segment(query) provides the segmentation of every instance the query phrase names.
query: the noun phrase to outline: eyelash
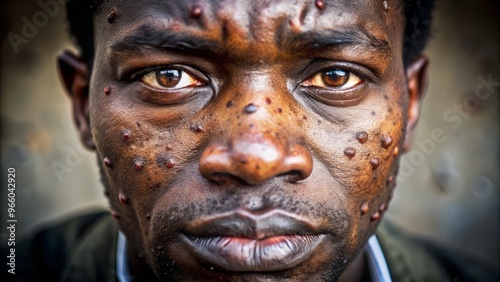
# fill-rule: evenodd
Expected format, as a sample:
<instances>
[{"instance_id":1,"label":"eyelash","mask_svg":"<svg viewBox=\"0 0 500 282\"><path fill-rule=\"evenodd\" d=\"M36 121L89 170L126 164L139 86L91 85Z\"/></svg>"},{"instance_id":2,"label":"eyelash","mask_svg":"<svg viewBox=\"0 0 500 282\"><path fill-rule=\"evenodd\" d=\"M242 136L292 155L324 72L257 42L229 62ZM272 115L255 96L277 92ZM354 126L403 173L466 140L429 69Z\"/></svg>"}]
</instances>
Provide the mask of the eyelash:
<instances>
[{"instance_id":1,"label":"eyelash","mask_svg":"<svg viewBox=\"0 0 500 282\"><path fill-rule=\"evenodd\" d=\"M369 91L361 90L372 85L377 85L379 82L379 78L376 73L372 70L363 66L346 62L332 62L331 60L323 59L319 59L314 61L301 71L302 76L294 91L319 102L330 106L341 107L353 105L362 100ZM342 86L338 87L326 87L311 85L304 85L304 83L326 72L333 71L336 70L340 70L357 77L361 80L352 87L346 89L342 89Z\"/></svg>"},{"instance_id":2,"label":"eyelash","mask_svg":"<svg viewBox=\"0 0 500 282\"><path fill-rule=\"evenodd\" d=\"M345 62L338 62L332 63L331 60L320 59L311 63L298 74L300 78L296 84L294 92L298 91L320 102L334 106L341 106L349 103L364 97L365 91L359 91L366 83L378 84L378 76L372 71L364 67ZM172 64L174 65L163 65L145 68L141 70L134 72L130 75L124 75L124 82L129 83L136 82L142 85L138 89L143 95L150 96L152 101L168 100L168 98L162 98L163 93L169 93L174 96L186 95L190 97L207 86L212 88L210 78L200 71L189 66ZM162 89L147 84L141 80L148 74L161 70L177 70L193 77L204 84L201 85L194 85L186 87L176 88L175 87ZM318 87L314 85L305 86L303 83L323 73L335 70L340 70L357 77L361 80L351 88L344 89L333 87Z\"/></svg>"}]
</instances>

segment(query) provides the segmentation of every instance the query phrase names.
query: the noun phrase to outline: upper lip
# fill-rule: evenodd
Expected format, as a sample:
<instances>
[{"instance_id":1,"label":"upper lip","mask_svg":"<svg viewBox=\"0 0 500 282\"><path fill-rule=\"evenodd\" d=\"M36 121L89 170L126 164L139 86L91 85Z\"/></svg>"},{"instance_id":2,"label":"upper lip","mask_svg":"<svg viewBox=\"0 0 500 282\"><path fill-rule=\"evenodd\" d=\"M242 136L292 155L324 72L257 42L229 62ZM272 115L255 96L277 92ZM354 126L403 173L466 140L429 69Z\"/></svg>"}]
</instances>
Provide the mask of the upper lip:
<instances>
[{"instance_id":1,"label":"upper lip","mask_svg":"<svg viewBox=\"0 0 500 282\"><path fill-rule=\"evenodd\" d=\"M312 225L308 219L279 209L275 209L261 214L257 214L244 210L237 210L204 217L194 221L187 226L186 231L187 234L195 237L238 237L258 240L276 236L295 235L318 235L317 229Z\"/></svg>"}]
</instances>

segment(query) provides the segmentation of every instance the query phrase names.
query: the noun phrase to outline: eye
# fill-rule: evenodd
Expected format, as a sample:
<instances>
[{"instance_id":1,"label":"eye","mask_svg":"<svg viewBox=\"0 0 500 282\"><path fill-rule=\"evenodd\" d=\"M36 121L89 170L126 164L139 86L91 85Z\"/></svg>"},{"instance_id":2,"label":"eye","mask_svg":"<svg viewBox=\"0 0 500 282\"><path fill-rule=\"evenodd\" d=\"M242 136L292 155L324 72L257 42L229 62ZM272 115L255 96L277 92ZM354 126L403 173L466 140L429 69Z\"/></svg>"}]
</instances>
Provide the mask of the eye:
<instances>
[{"instance_id":1,"label":"eye","mask_svg":"<svg viewBox=\"0 0 500 282\"><path fill-rule=\"evenodd\" d=\"M361 78L348 71L340 69L333 69L320 72L316 74L312 77L302 82L300 86L311 87L328 88L332 88L340 90L347 90L353 88L364 81Z\"/></svg>"},{"instance_id":2,"label":"eye","mask_svg":"<svg viewBox=\"0 0 500 282\"><path fill-rule=\"evenodd\" d=\"M174 90L191 87L197 86L201 86L205 85L205 83L185 71L177 69L171 68L164 68L151 71L142 76L141 81L151 87L161 90Z\"/></svg>"}]
</instances>

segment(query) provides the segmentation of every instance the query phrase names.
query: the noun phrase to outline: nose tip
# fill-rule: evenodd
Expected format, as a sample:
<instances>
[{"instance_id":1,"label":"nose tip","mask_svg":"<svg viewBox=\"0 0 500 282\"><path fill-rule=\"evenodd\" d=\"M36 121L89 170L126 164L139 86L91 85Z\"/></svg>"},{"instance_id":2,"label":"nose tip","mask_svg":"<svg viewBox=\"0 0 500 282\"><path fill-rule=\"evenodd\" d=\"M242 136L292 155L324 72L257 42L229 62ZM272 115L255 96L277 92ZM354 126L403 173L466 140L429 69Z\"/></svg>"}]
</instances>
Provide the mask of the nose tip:
<instances>
[{"instance_id":1,"label":"nose tip","mask_svg":"<svg viewBox=\"0 0 500 282\"><path fill-rule=\"evenodd\" d=\"M212 145L205 149L201 157L199 164L199 170L202 176L208 180L221 184L225 180L229 178L237 178L251 185L257 185L277 176L284 177L287 182L295 182L308 178L312 171L312 158L309 150L300 144L296 144L289 146L285 146L269 140L265 141L257 142L242 141L233 143L232 146L218 145Z\"/></svg>"}]
</instances>

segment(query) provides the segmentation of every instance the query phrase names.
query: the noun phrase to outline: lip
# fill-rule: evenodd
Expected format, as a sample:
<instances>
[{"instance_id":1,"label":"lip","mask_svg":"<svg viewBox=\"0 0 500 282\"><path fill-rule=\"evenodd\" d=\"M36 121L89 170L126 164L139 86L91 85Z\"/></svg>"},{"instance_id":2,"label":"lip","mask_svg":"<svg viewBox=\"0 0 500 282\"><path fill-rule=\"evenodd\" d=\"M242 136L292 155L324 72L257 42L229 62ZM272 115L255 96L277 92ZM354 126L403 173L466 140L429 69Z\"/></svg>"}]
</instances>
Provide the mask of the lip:
<instances>
[{"instance_id":1,"label":"lip","mask_svg":"<svg viewBox=\"0 0 500 282\"><path fill-rule=\"evenodd\" d=\"M231 212L220 214L198 220L189 225L183 238L189 248L198 258L227 270L234 271L275 271L291 268L307 260L326 235L318 234L315 227L299 216L280 210L275 210L262 214L257 215L243 210L238 210Z\"/></svg>"}]
</instances>

